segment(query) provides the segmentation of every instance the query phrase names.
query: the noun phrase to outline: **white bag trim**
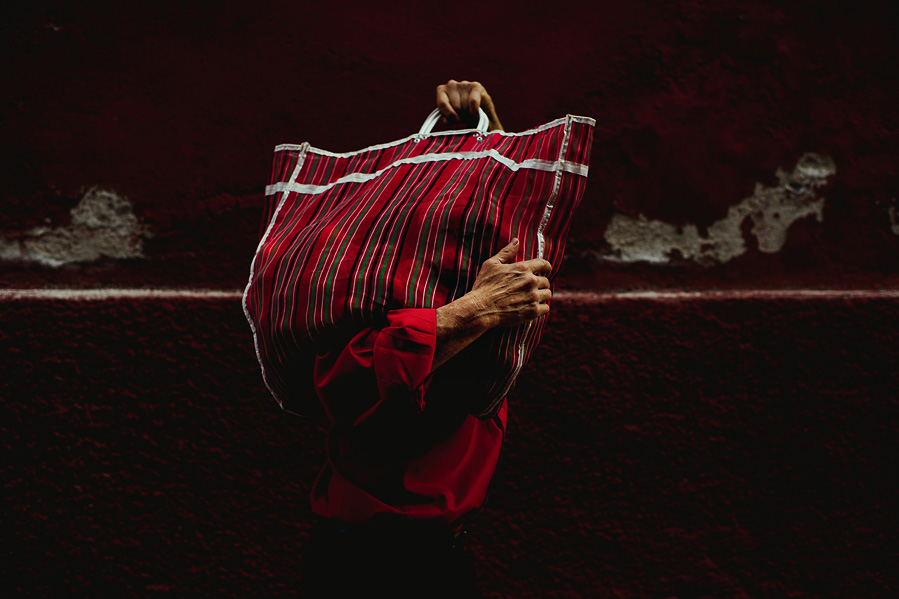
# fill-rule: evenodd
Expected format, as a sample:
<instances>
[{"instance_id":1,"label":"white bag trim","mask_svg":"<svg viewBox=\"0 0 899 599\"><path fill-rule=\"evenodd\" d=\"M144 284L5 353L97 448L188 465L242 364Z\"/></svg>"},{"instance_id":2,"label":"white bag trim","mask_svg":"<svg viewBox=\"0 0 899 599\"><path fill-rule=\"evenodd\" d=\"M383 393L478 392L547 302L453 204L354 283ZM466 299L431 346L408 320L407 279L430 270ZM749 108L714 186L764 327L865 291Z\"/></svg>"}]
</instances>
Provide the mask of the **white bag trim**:
<instances>
[{"instance_id":1,"label":"white bag trim","mask_svg":"<svg viewBox=\"0 0 899 599\"><path fill-rule=\"evenodd\" d=\"M596 120L590 117L567 115L560 118L526 131L520 132L490 131L484 135L496 135L514 137L532 135L557 126L563 125L569 122L587 124L595 127ZM412 140L419 139L419 134L414 134L398 140L381 144L376 144L360 150L344 153L337 153L313 147L308 147L308 151L316 154L334 157L352 157L360 153L392 147ZM466 134L470 135L483 133L475 129L456 130L444 131L429 134L430 137ZM281 144L274 147L275 152L287 150L300 150L309 144L305 142L301 144Z\"/></svg>"},{"instance_id":2,"label":"white bag trim","mask_svg":"<svg viewBox=\"0 0 899 599\"><path fill-rule=\"evenodd\" d=\"M434 109L424 122L418 134L421 139L430 135L434 127L443 115L439 109ZM489 126L489 118L483 109L478 108L479 116L479 121L476 130L483 135L486 134Z\"/></svg>"},{"instance_id":3,"label":"white bag trim","mask_svg":"<svg viewBox=\"0 0 899 599\"><path fill-rule=\"evenodd\" d=\"M372 173L351 173L325 185L301 184L294 182L295 176L291 176L291 181L284 181L267 186L265 192L266 196L278 193L293 192L312 195L322 193L338 185L349 183L362 183L377 178L387 171L405 164L418 164L454 160L474 160L484 158L490 158L502 164L511 170L530 169L551 172L563 171L587 177L589 169L586 165L560 160L553 162L544 160L532 159L516 162L504 156L494 149L482 151L456 152L433 154L424 154L398 160L387 166Z\"/></svg>"},{"instance_id":4,"label":"white bag trim","mask_svg":"<svg viewBox=\"0 0 899 599\"><path fill-rule=\"evenodd\" d=\"M282 197L265 231L258 244L250 265L249 279L241 300L243 311L252 331L255 351L264 383L273 397L284 411L303 417L305 415L289 410L286 403L270 384L260 352L258 335L256 326L247 306L247 297L254 278L254 266L258 256L270 233L277 219L278 214L283 206L287 197L286 192ZM299 146L300 154L290 177L291 181L295 181L301 171L309 145L307 142Z\"/></svg>"},{"instance_id":5,"label":"white bag trim","mask_svg":"<svg viewBox=\"0 0 899 599\"><path fill-rule=\"evenodd\" d=\"M570 115L565 118L564 134L559 154L559 160L555 163L551 163L554 168L544 170L554 170L555 174L553 187L549 198L545 206L542 218L537 230L538 250L537 258L543 258L545 246L544 231L552 212L561 184L562 171L566 170L564 165L571 164L563 160L569 144L573 121ZM525 340L535 321L531 320L519 328L518 341L518 357L514 371L508 377L504 385L502 393L498 394L499 399L496 400L477 416L482 417L495 411L500 402L504 401L522 368L524 360ZM586 172L587 167L583 165L577 165L583 167Z\"/></svg>"},{"instance_id":6,"label":"white bag trim","mask_svg":"<svg viewBox=\"0 0 899 599\"><path fill-rule=\"evenodd\" d=\"M334 153L311 147L307 141L302 144L282 144L275 147L275 151L298 151L300 155L288 181L283 181L266 187L266 196L280 192L281 199L258 245L251 264L249 280L242 297L242 307L252 330L257 358L265 385L283 410L299 416L305 416L287 409L286 403L275 391L269 383L259 349L257 329L247 307L247 296L253 281L255 262L290 192L309 194L321 193L339 184L351 182L363 182L376 178L389 169L404 164L416 164L457 159L466 160L485 158L493 159L514 171L524 168L556 173L553 189L537 231L538 243L538 257L542 257L545 245L543 231L552 211L560 184L562 171L587 177L589 169L587 165L563 160L569 141L572 123L595 125L595 118L567 115L533 129L518 133L499 131L486 132L486 114L480 109L479 129L457 130L433 133L424 132L428 121L437 114L434 125L439 118L439 109L431 113L419 133L396 141L377 145L349 153ZM565 127L562 147L557 161L530 159L518 163L502 155L494 149L472 152L458 152L422 155L399 160L374 173L352 173L326 185L306 185L296 183L307 153L336 157L351 157L364 152L387 148L426 136L439 136L464 134L499 135L515 137L535 134L560 125ZM490 414L500 402L504 401L523 364L524 339L534 322L529 322L517 331L519 340L517 367L504 384L504 389L497 400L480 415Z\"/></svg>"}]
</instances>

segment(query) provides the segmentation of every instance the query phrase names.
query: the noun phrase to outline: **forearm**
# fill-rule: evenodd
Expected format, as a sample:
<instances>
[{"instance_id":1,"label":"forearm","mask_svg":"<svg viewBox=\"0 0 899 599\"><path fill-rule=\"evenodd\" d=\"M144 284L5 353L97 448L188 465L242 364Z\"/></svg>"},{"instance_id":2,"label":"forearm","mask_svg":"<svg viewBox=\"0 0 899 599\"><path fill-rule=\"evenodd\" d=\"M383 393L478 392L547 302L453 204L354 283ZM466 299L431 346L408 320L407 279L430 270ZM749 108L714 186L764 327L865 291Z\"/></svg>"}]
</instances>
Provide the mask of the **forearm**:
<instances>
[{"instance_id":1,"label":"forearm","mask_svg":"<svg viewBox=\"0 0 899 599\"><path fill-rule=\"evenodd\" d=\"M436 310L436 343L432 371L450 359L494 326L474 294L470 293Z\"/></svg>"}]
</instances>

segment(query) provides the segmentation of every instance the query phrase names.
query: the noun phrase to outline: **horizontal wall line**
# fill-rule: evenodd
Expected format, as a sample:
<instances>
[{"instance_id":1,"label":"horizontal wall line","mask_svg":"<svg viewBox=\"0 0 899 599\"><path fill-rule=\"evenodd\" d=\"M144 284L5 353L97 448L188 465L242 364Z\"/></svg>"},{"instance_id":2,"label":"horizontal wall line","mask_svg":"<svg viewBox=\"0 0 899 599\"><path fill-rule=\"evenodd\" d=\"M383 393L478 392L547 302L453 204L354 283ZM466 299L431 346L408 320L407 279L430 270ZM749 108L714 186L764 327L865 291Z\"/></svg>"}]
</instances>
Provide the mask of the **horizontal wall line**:
<instances>
[{"instance_id":1,"label":"horizontal wall line","mask_svg":"<svg viewBox=\"0 0 899 599\"><path fill-rule=\"evenodd\" d=\"M846 290L790 289L742 289L738 290L669 291L640 291L600 293L596 292L559 292L553 294L553 299L562 301L599 302L611 299L643 299L676 300L680 299L693 300L765 299L800 299L813 298L830 299L853 298L899 298L899 289L891 290L868 290L864 289Z\"/></svg>"},{"instance_id":2,"label":"horizontal wall line","mask_svg":"<svg viewBox=\"0 0 899 599\"><path fill-rule=\"evenodd\" d=\"M610 300L722 300L745 299L818 299L867 298L899 299L899 290L867 290L863 289L847 290L785 289L774 290L764 289L745 289L741 290L599 292L560 291L553 294L553 302L599 303ZM184 289L165 288L161 289L117 288L98 289L0 289L0 301L53 300L70 301L183 299L241 300L243 290Z\"/></svg>"},{"instance_id":3,"label":"horizontal wall line","mask_svg":"<svg viewBox=\"0 0 899 599\"><path fill-rule=\"evenodd\" d=\"M102 288L104 289L4 289L0 290L0 300L46 300L85 301L119 299L212 299L241 300L243 290L182 289Z\"/></svg>"}]
</instances>

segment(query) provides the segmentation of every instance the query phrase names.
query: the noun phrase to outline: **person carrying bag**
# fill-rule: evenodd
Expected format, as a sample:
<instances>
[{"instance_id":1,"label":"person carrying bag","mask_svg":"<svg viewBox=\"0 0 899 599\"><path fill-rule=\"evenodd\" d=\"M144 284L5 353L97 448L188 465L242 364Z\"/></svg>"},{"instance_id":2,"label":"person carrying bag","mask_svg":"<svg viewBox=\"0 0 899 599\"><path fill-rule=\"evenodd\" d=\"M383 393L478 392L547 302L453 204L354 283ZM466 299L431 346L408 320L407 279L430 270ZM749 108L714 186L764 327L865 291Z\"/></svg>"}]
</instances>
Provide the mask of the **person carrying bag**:
<instances>
[{"instance_id":1,"label":"person carrying bag","mask_svg":"<svg viewBox=\"0 0 899 599\"><path fill-rule=\"evenodd\" d=\"M440 588L457 593L460 584L471 593L475 581L462 552L466 521L482 506L497 463L506 425L506 396L539 341L549 310L554 265L561 262L569 225L585 186L594 119L569 115L521 133L503 132L490 96L478 82L451 82L438 87L438 105L417 134L350 153L333 153L305 144L276 146L262 233L243 300L265 383L283 409L302 415L324 414L330 424L327 461L311 490L313 512L320 516L304 558L307 586L323 594L343 585L365 584L383 588L396 596L415 596L428 581L441 581ZM434 133L438 119L478 114L475 128ZM442 596L431 586L423 596Z\"/></svg>"}]
</instances>

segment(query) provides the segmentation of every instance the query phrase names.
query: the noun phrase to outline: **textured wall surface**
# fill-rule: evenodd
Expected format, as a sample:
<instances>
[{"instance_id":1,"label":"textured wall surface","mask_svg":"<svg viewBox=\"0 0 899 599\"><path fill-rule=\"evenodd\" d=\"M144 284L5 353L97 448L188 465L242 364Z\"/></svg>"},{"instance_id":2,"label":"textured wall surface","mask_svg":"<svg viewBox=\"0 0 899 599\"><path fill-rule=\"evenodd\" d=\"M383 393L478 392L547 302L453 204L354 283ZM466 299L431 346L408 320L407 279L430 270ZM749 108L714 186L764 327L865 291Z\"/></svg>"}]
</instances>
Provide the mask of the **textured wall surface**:
<instances>
[{"instance_id":1,"label":"textured wall surface","mask_svg":"<svg viewBox=\"0 0 899 599\"><path fill-rule=\"evenodd\" d=\"M491 497L472 538L486 594L492 597L893 597L899 584L896 531L899 271L899 80L894 76L899 54L887 1L547 2L502 0L470 7L433 3L344 3L213 1L174 3L77 1L19 3L0 20L0 288L206 288L225 295L42 299L0 291L0 423L3 451L2 581L25 594L116 592L140 597L170 592L225 596L292 596L308 520L307 490L322 459L322 430L281 413L263 387L235 292L245 284L259 229L262 197L274 145L290 141L344 152L413 134L433 107L434 87L450 78L481 80L492 93L506 128L518 132L571 112L597 118L588 187L572 228L547 337L513 394L509 435ZM649 290L643 297L610 293Z\"/></svg>"},{"instance_id":2,"label":"textured wall surface","mask_svg":"<svg viewBox=\"0 0 899 599\"><path fill-rule=\"evenodd\" d=\"M589 297L558 300L544 344L511 396L508 439L485 511L475 520L472 538L484 590L490 597L809 597L881 597L896 589L896 472L899 371L892 335L899 323L895 298L694 297L666 298ZM223 596L289 596L296 589L300 548L307 532L308 491L322 458L323 431L279 410L262 385L238 300L228 298L73 302L28 300L2 302L4 359L0 366L4 498L2 526L4 583L42 594L68 588L152 596L157 591Z\"/></svg>"},{"instance_id":3,"label":"textured wall surface","mask_svg":"<svg viewBox=\"0 0 899 599\"><path fill-rule=\"evenodd\" d=\"M258 229L259 205L275 143L307 141L333 151L348 151L413 134L433 106L433 87L452 77L482 80L494 96L507 129L524 130L570 112L597 118L589 186L572 234L563 286L580 288L833 287L897 286L899 259L896 191L899 174L897 50L885 2L674 2L494 2L466 15L439 4L331 3L222 1L175 7L164 3L50 2L18 9L2 22L3 79L0 178L0 259L7 258L2 285L185 285L232 288L242 285ZM22 248L73 224L72 211L94 187L112 192L129 202L142 227L127 229L143 249L125 261L100 258L65 264L50 272L40 266L40 253ZM736 226L719 235L714 227L762 187L776 191L791 182L779 178L810 152L829 158L836 170L813 195L792 192L772 210L770 199L755 203ZM620 244L621 225L643 219L670 233ZM701 245L718 242L746 246L728 261ZM696 231L698 260L671 237ZM755 229L782 229L782 243L776 252Z\"/></svg>"}]
</instances>

